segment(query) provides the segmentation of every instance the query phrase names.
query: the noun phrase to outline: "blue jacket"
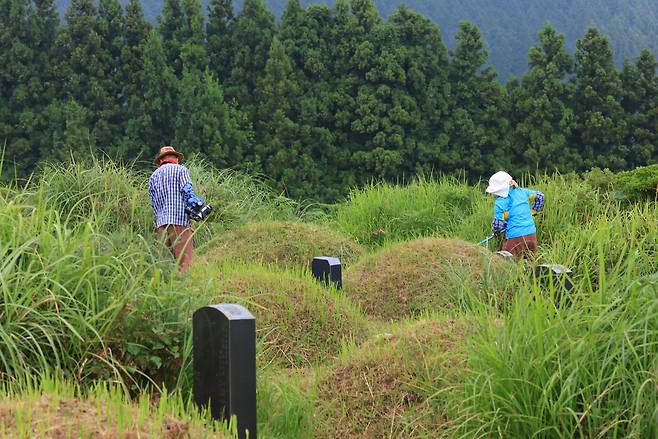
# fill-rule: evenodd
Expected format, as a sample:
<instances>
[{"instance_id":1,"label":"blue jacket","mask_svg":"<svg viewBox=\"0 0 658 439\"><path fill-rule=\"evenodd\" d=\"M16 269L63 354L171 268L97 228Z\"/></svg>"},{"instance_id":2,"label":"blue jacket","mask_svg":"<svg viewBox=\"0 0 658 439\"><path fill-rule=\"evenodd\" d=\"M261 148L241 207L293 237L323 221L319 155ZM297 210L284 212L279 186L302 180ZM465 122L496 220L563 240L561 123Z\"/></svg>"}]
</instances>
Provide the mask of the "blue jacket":
<instances>
[{"instance_id":1,"label":"blue jacket","mask_svg":"<svg viewBox=\"0 0 658 439\"><path fill-rule=\"evenodd\" d=\"M510 188L508 197L497 197L494 206L494 220L492 226L492 232L495 234L505 232L507 239L528 235L536 233L536 229L532 211L538 212L542 210L544 203L544 194L538 191L522 188L514 188Z\"/></svg>"}]
</instances>

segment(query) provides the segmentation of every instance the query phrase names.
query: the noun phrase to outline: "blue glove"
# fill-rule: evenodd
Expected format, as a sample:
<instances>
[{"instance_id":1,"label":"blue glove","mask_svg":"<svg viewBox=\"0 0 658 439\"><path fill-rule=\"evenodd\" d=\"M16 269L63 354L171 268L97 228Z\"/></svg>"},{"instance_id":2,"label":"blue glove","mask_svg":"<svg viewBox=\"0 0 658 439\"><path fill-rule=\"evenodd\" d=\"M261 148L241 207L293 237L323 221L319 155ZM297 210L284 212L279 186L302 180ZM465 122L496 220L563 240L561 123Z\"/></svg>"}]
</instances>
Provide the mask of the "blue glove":
<instances>
[{"instance_id":1,"label":"blue glove","mask_svg":"<svg viewBox=\"0 0 658 439\"><path fill-rule=\"evenodd\" d=\"M191 209L194 209L205 205L205 201L194 193L193 187L191 183L186 183L181 190L182 194L183 193L186 205Z\"/></svg>"}]
</instances>

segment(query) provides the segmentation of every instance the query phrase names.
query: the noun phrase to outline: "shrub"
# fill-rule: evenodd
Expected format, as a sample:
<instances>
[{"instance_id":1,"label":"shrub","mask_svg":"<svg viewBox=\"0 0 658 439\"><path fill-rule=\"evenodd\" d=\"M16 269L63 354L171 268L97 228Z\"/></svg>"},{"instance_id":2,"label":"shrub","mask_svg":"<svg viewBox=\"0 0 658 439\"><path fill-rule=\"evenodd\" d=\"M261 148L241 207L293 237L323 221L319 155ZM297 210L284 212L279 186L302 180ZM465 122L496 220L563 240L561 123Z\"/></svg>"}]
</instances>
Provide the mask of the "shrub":
<instances>
[{"instance_id":1,"label":"shrub","mask_svg":"<svg viewBox=\"0 0 658 439\"><path fill-rule=\"evenodd\" d=\"M585 180L592 186L610 193L614 199L630 202L645 201L656 201L658 198L658 164L642 167L628 171L620 172L615 174L608 169L603 170L596 168L585 174Z\"/></svg>"},{"instance_id":2,"label":"shrub","mask_svg":"<svg viewBox=\"0 0 658 439\"><path fill-rule=\"evenodd\" d=\"M624 195L627 200L634 201L650 200L655 202L658 198L658 163L650 166L640 167L633 170L619 173L617 177L617 184L620 190Z\"/></svg>"}]
</instances>

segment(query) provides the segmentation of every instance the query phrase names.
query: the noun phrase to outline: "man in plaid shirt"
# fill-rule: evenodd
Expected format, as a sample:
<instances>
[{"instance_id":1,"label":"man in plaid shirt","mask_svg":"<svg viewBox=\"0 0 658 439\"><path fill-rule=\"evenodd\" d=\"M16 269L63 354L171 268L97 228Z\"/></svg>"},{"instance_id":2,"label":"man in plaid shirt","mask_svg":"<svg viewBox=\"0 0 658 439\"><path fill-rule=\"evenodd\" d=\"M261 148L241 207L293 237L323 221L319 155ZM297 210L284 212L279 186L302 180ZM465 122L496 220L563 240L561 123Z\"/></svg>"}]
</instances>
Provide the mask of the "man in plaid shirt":
<instances>
[{"instance_id":1,"label":"man in plaid shirt","mask_svg":"<svg viewBox=\"0 0 658 439\"><path fill-rule=\"evenodd\" d=\"M193 258L193 245L191 224L185 209L187 205L203 201L194 194L188 168L178 163L184 159L183 155L170 146L166 146L161 148L154 160L155 164L158 168L154 171L149 180L149 193L151 205L156 219L156 234L159 240L163 241L172 251L182 270L187 270Z\"/></svg>"}]
</instances>

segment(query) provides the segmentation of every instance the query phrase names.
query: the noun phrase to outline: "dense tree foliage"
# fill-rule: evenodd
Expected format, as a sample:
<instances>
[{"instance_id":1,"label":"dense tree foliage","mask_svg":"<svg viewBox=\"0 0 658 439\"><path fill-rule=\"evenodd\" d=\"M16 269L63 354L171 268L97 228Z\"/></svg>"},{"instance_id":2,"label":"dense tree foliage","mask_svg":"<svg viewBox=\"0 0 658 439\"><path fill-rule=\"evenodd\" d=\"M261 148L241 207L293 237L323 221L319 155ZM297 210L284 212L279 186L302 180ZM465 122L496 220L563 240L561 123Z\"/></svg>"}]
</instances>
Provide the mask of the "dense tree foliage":
<instances>
[{"instance_id":1,"label":"dense tree foliage","mask_svg":"<svg viewBox=\"0 0 658 439\"><path fill-rule=\"evenodd\" d=\"M573 60L566 50L563 37L551 26L547 26L539 35L540 43L530 49L528 56L529 67L520 84L512 82L508 85L509 108L508 117L511 124L510 138L513 154L513 163L525 163L527 171L544 168L558 169L563 172L577 170L583 163L577 151L569 140L573 132L574 124L573 112L569 105L569 100L573 93L573 83L567 82L567 77L573 73Z\"/></svg>"},{"instance_id":2,"label":"dense tree foliage","mask_svg":"<svg viewBox=\"0 0 658 439\"><path fill-rule=\"evenodd\" d=\"M575 44L589 26L595 26L612 39L615 62L620 68L625 58L634 59L644 47L658 52L658 39L655 34L658 27L658 11L655 0L431 0L374 0L381 16L389 18L402 4L420 13L439 25L450 47L459 28L459 22L465 20L476 24L481 30L487 41L490 54L490 61L501 77L506 80L512 75L519 77L524 73L526 67L524 55L528 48L537 43L536 32L546 23L550 23L566 35L565 42L568 50L575 51ZM153 22L163 9L164 0L142 0L146 18ZM276 17L282 17L287 7L287 0L265 0ZM338 0L301 0L301 5L305 7L315 4L336 5ZM56 0L59 10L63 15L71 0ZM233 5L238 12L242 7L244 0L233 0ZM204 8L212 4L215 0L201 0ZM125 5L130 0L120 0Z\"/></svg>"},{"instance_id":3,"label":"dense tree foliage","mask_svg":"<svg viewBox=\"0 0 658 439\"><path fill-rule=\"evenodd\" d=\"M163 144L174 144L188 154L199 153L215 166L246 169L263 175L282 191L294 197L333 201L351 186L375 179L399 180L423 172L454 174L477 180L502 167L516 174L527 172L580 171L595 166L621 170L658 161L658 84L655 55L648 49L617 70L610 40L592 27L579 40L572 54L563 36L549 24L537 34L537 43L529 50L527 72L503 86L488 61L488 47L480 27L470 22L461 22L451 45L445 42L436 23L404 6L382 19L373 0L337 0L333 6L308 6L299 0L289 0L278 24L263 0L246 0L240 13L234 15L232 0L210 0L206 25L200 0L167 0L157 26L149 26L139 0L130 0L124 11L118 0L73 0L61 28L50 0L0 0L0 141L4 147L4 177L27 176L41 160L102 153L141 165Z\"/></svg>"}]
</instances>

